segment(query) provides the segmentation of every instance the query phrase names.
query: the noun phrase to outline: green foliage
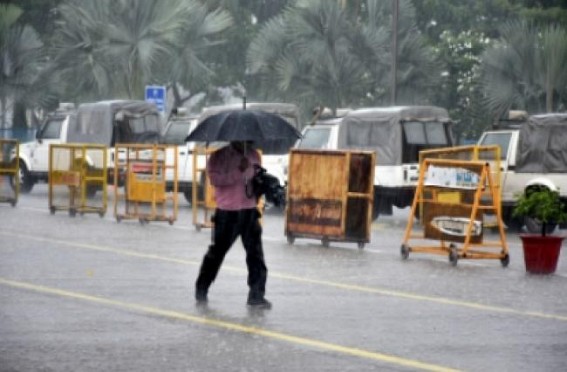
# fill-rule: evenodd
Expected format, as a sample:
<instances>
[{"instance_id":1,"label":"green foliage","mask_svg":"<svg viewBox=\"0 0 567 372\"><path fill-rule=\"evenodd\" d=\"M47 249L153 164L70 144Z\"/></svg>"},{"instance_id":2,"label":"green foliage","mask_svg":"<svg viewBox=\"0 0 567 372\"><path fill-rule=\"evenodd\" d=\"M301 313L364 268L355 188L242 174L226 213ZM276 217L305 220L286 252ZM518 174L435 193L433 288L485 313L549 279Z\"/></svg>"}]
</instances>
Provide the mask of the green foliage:
<instances>
[{"instance_id":1,"label":"green foliage","mask_svg":"<svg viewBox=\"0 0 567 372\"><path fill-rule=\"evenodd\" d=\"M560 198L559 192L551 190L545 187L531 190L529 189L523 194L519 196L513 212L513 217L528 217L536 219L542 223L542 236L545 236L546 230L546 225L552 223L562 223L567 221L567 208Z\"/></svg>"},{"instance_id":2,"label":"green foliage","mask_svg":"<svg viewBox=\"0 0 567 372\"><path fill-rule=\"evenodd\" d=\"M498 116L510 109L521 109L532 113L556 111L562 107L567 107L567 72L564 68L567 63L567 29L552 24L542 28L526 22L508 22L501 29L501 39L492 47L486 50L482 58L482 86L486 96L488 108Z\"/></svg>"},{"instance_id":3,"label":"green foliage","mask_svg":"<svg viewBox=\"0 0 567 372\"><path fill-rule=\"evenodd\" d=\"M390 89L392 80L391 25L392 20L391 5L381 1L373 0L361 2L357 13L352 4L344 9L339 2L319 1L298 1L284 11L282 15L267 22L252 41L248 50L247 59L250 73L261 78L261 90L266 95L275 95L301 103L304 107L327 106L332 108L390 104ZM427 94L439 75L439 70L431 52L415 28L413 7L409 1L400 1L398 33L398 71L397 80L397 104L428 103Z\"/></svg>"}]
</instances>

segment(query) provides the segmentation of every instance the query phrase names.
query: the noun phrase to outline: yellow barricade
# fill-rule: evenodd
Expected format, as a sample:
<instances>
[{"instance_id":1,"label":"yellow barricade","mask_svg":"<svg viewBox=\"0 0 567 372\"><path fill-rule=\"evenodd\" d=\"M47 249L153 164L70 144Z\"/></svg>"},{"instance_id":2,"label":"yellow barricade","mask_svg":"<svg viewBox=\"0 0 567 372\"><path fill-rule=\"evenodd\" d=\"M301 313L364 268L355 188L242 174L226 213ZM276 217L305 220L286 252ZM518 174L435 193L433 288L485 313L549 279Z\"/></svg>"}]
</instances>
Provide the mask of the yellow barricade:
<instances>
[{"instance_id":1,"label":"yellow barricade","mask_svg":"<svg viewBox=\"0 0 567 372\"><path fill-rule=\"evenodd\" d=\"M114 216L118 222L124 219L138 219L140 223L144 224L150 221L167 221L171 226L177 218L178 203L177 194L178 189L177 174L177 146L162 145L126 144L117 144L115 148L115 170L114 174L115 180ZM171 171L174 176L172 193L166 193L166 185L165 174ZM118 186L121 177L126 181L123 187Z\"/></svg>"},{"instance_id":2,"label":"yellow barricade","mask_svg":"<svg viewBox=\"0 0 567 372\"><path fill-rule=\"evenodd\" d=\"M107 148L101 145L91 144L51 144L49 150L49 208L52 215L58 210L66 210L73 218L76 214L97 213L103 217L107 209ZM101 194L99 198L96 194L99 190Z\"/></svg>"},{"instance_id":3,"label":"yellow barricade","mask_svg":"<svg viewBox=\"0 0 567 372\"><path fill-rule=\"evenodd\" d=\"M495 193L493 197L496 198L496 203L500 212L501 212L501 158L501 151L500 146L496 145L483 146L471 145L446 148L442 148L420 151L419 156L420 165L426 159L462 160L465 161L482 161L487 162L490 166L491 177L494 182ZM497 227L496 213L485 212L485 227ZM416 212L416 216L421 220L423 216L421 212L421 205Z\"/></svg>"},{"instance_id":4,"label":"yellow barricade","mask_svg":"<svg viewBox=\"0 0 567 372\"><path fill-rule=\"evenodd\" d=\"M193 163L192 170L193 172L192 177L192 202L193 224L198 232L203 228L212 228L213 224L211 220L216 205L214 197L214 189L210 182L206 172L206 163L209 157L217 148L206 147L199 145L194 147L192 159ZM199 162L199 157L204 157L206 162ZM205 167L198 165L205 163Z\"/></svg>"},{"instance_id":5,"label":"yellow barricade","mask_svg":"<svg viewBox=\"0 0 567 372\"><path fill-rule=\"evenodd\" d=\"M0 203L10 203L13 207L17 204L19 193L19 162L15 161L11 161L11 159L15 158L19 152L19 143L17 140L5 139L0 139Z\"/></svg>"},{"instance_id":6,"label":"yellow barricade","mask_svg":"<svg viewBox=\"0 0 567 372\"><path fill-rule=\"evenodd\" d=\"M489 163L484 161L450 160L424 158L421 164L419 180L401 248L401 257L406 260L411 252L417 252L447 255L451 264L455 265L460 258L474 259L499 259L505 268L509 263L508 250L499 205L498 191ZM484 241L485 218L486 214L496 215L496 225L499 235L499 241ZM414 215L419 205L422 209L422 219L423 233L417 234L413 232ZM439 245L424 245L423 241L428 239L439 240ZM462 248L457 247L456 243L463 243ZM413 238L417 241L410 242Z\"/></svg>"}]
</instances>

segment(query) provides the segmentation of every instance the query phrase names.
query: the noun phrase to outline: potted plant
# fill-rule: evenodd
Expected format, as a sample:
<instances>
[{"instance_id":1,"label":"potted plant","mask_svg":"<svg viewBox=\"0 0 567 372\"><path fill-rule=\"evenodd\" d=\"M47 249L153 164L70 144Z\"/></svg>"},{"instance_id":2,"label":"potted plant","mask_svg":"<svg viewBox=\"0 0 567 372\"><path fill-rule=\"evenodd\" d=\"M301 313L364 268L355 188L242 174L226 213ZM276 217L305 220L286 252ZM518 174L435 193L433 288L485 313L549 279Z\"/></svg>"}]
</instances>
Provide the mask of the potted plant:
<instances>
[{"instance_id":1,"label":"potted plant","mask_svg":"<svg viewBox=\"0 0 567 372\"><path fill-rule=\"evenodd\" d=\"M548 235L549 231L549 226L554 226L567 221L567 208L561 200L558 192L545 187L527 189L519 198L513 212L513 216L518 217L527 217L541 222L541 230L540 234L519 234L523 244L525 265L528 272L538 274L550 274L555 272L560 250L564 236Z\"/></svg>"}]
</instances>

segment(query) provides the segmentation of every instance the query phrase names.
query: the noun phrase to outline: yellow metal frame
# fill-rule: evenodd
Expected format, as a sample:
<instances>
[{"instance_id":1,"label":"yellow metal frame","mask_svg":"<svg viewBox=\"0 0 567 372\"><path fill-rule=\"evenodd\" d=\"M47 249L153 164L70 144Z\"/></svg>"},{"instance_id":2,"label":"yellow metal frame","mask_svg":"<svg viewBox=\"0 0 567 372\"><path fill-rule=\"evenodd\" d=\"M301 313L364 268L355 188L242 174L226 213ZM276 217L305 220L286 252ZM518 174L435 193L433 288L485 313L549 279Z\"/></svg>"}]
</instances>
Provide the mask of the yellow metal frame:
<instances>
[{"instance_id":1,"label":"yellow metal frame","mask_svg":"<svg viewBox=\"0 0 567 372\"><path fill-rule=\"evenodd\" d=\"M77 213L81 214L90 213L98 213L101 218L105 215L107 208L107 149L104 145L88 144L51 144L49 147L49 170L48 179L49 189L48 193L49 197L49 208L52 215L58 210L63 210L68 211L70 216L74 217ZM54 198L54 186L67 186L69 192L68 205L56 205ZM100 206L90 204L90 200L87 197L87 188L93 184L101 188L102 196L102 202ZM102 159L102 169L93 168L89 165L88 160L92 155ZM59 164L60 160L64 164Z\"/></svg>"},{"instance_id":2,"label":"yellow metal frame","mask_svg":"<svg viewBox=\"0 0 567 372\"><path fill-rule=\"evenodd\" d=\"M206 164L210 155L218 148L211 148L200 145L194 147L192 154L192 173L192 222L198 232L203 228L212 228L214 224L211 220L216 204L214 198L214 189L210 182L209 178L206 171ZM199 167L198 156L205 156L205 167ZM200 184L204 181L204 185ZM202 189L202 193L198 192Z\"/></svg>"},{"instance_id":3,"label":"yellow metal frame","mask_svg":"<svg viewBox=\"0 0 567 372\"><path fill-rule=\"evenodd\" d=\"M14 208L17 203L19 195L19 161L10 161L10 152L14 149L16 156L19 154L19 141L10 139L0 139L0 176L8 176L12 178L13 190L14 194L12 197L8 196L0 195L0 203L10 203ZM0 183L4 182L4 178L0 177Z\"/></svg>"},{"instance_id":4,"label":"yellow metal frame","mask_svg":"<svg viewBox=\"0 0 567 372\"><path fill-rule=\"evenodd\" d=\"M429 253L449 256L449 261L455 266L458 259L499 259L505 268L509 262L509 254L499 206L497 204L500 198L496 197L498 191L492 176L489 163L478 161L431 159L425 158L420 169L419 181L408 220L401 249L402 258L407 259L410 253ZM424 233L420 234L413 233L414 214L419 203L454 203L455 199L438 201L434 196L439 190L439 186L429 186L424 184L426 172L431 165L450 168L464 168L479 174L478 186L474 191L474 199L472 204L466 205L472 209L462 247L458 248L455 244L440 239L439 245L410 245L410 239L418 239L422 241L426 239ZM480 211L487 211L496 215L496 225L499 235L499 241L484 241L480 243L472 243L471 238L473 223ZM443 187L442 192L460 191L460 189ZM487 203L488 199L492 203Z\"/></svg>"},{"instance_id":5,"label":"yellow metal frame","mask_svg":"<svg viewBox=\"0 0 567 372\"><path fill-rule=\"evenodd\" d=\"M177 155L177 146L151 144L153 145L133 144L116 144L115 148L114 195L114 216L118 222L127 219L138 219L142 225L151 221L165 221L171 225L177 220L178 204ZM173 183L173 189L172 193L167 193L165 176L166 170L171 170L174 176ZM119 175L125 175L125 187L119 187ZM174 149L169 153L173 154L172 159L168 158L168 149ZM119 206L124 203L123 213L119 212Z\"/></svg>"},{"instance_id":6,"label":"yellow metal frame","mask_svg":"<svg viewBox=\"0 0 567 372\"><path fill-rule=\"evenodd\" d=\"M475 145L467 145L445 148L440 148L420 151L419 156L419 163L421 167L423 160L428 159L461 160L489 162L496 192L493 197L497 199L496 205L501 213L501 193L502 195L501 185L502 181L501 174L502 169L501 164L501 150L500 146L496 145L481 146ZM497 221L485 223L485 227L497 227ZM420 220L422 219L422 208L418 209ZM481 158L481 154L489 154L486 156Z\"/></svg>"}]
</instances>

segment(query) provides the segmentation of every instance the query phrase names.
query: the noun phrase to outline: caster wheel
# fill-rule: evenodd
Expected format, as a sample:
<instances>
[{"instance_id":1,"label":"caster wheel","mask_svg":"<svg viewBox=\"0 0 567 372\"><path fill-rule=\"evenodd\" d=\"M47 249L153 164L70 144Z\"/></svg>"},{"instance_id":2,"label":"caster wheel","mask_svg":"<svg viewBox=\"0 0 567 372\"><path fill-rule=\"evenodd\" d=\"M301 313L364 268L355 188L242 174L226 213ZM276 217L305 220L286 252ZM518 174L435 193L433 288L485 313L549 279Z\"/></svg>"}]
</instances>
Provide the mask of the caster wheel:
<instances>
[{"instance_id":1,"label":"caster wheel","mask_svg":"<svg viewBox=\"0 0 567 372\"><path fill-rule=\"evenodd\" d=\"M403 260L407 260L409 257L410 247L407 245L402 243L400 251L401 257Z\"/></svg>"},{"instance_id":2,"label":"caster wheel","mask_svg":"<svg viewBox=\"0 0 567 372\"><path fill-rule=\"evenodd\" d=\"M289 234L288 236L287 234L287 240L288 244L292 245L293 243L294 245L295 237L293 235Z\"/></svg>"},{"instance_id":3,"label":"caster wheel","mask_svg":"<svg viewBox=\"0 0 567 372\"><path fill-rule=\"evenodd\" d=\"M144 225L148 223L148 222L147 220L143 218L139 218L139 223L142 225Z\"/></svg>"},{"instance_id":4,"label":"caster wheel","mask_svg":"<svg viewBox=\"0 0 567 372\"><path fill-rule=\"evenodd\" d=\"M201 230L201 226L199 225L195 225L195 228L197 232L200 232Z\"/></svg>"},{"instance_id":5,"label":"caster wheel","mask_svg":"<svg viewBox=\"0 0 567 372\"><path fill-rule=\"evenodd\" d=\"M54 215L56 211L55 207L50 207L50 214Z\"/></svg>"},{"instance_id":6,"label":"caster wheel","mask_svg":"<svg viewBox=\"0 0 567 372\"><path fill-rule=\"evenodd\" d=\"M357 245L359 249L364 249L365 245L365 243L363 242L358 242Z\"/></svg>"},{"instance_id":7,"label":"caster wheel","mask_svg":"<svg viewBox=\"0 0 567 372\"><path fill-rule=\"evenodd\" d=\"M330 240L329 242L328 238L323 238L321 241L321 242L323 246L323 247L328 248L329 248L330 244Z\"/></svg>"},{"instance_id":8,"label":"caster wheel","mask_svg":"<svg viewBox=\"0 0 567 372\"><path fill-rule=\"evenodd\" d=\"M105 216L105 212L102 212L102 211L98 213L100 218L103 218Z\"/></svg>"},{"instance_id":9,"label":"caster wheel","mask_svg":"<svg viewBox=\"0 0 567 372\"><path fill-rule=\"evenodd\" d=\"M450 262L452 266L456 266L458 261L458 251L456 246L452 244L450 246L450 250L448 258L449 258L449 262Z\"/></svg>"},{"instance_id":10,"label":"caster wheel","mask_svg":"<svg viewBox=\"0 0 567 372\"><path fill-rule=\"evenodd\" d=\"M173 225L174 224L174 220L173 219L169 219L168 221L169 225Z\"/></svg>"},{"instance_id":11,"label":"caster wheel","mask_svg":"<svg viewBox=\"0 0 567 372\"><path fill-rule=\"evenodd\" d=\"M14 200L13 199L10 203L12 207L15 207L16 205L16 201Z\"/></svg>"},{"instance_id":12,"label":"caster wheel","mask_svg":"<svg viewBox=\"0 0 567 372\"><path fill-rule=\"evenodd\" d=\"M70 217L75 217L77 213L78 212L74 209L70 209L69 212Z\"/></svg>"},{"instance_id":13,"label":"caster wheel","mask_svg":"<svg viewBox=\"0 0 567 372\"><path fill-rule=\"evenodd\" d=\"M501 264L504 268L508 267L510 260L509 254L505 254L505 256L500 259Z\"/></svg>"},{"instance_id":14,"label":"caster wheel","mask_svg":"<svg viewBox=\"0 0 567 372\"><path fill-rule=\"evenodd\" d=\"M122 221L122 217L118 216L116 218L117 223L120 223Z\"/></svg>"}]
</instances>

